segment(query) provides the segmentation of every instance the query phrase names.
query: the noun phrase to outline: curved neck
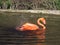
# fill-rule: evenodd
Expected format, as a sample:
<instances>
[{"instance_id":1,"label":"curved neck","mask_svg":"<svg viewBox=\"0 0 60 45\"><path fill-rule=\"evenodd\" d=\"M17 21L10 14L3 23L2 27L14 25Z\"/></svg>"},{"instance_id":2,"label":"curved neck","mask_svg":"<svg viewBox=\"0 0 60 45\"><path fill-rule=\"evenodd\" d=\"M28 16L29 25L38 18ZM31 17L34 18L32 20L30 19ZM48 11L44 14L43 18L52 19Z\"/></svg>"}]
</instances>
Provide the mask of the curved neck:
<instances>
[{"instance_id":1,"label":"curved neck","mask_svg":"<svg viewBox=\"0 0 60 45\"><path fill-rule=\"evenodd\" d=\"M41 23L41 22L44 22L44 20L42 20L42 18L40 18L37 20L38 25L42 26L43 27L43 29L46 29L46 27L44 26L44 24ZM40 21L42 21L40 22Z\"/></svg>"}]
</instances>

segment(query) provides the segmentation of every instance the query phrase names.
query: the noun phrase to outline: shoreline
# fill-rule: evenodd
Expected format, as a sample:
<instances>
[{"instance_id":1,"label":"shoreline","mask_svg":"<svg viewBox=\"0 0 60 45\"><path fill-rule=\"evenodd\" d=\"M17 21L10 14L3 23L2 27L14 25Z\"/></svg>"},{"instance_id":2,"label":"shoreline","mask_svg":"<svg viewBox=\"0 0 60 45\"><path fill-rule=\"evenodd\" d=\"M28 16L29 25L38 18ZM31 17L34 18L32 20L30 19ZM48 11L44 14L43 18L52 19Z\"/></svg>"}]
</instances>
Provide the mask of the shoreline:
<instances>
[{"instance_id":1,"label":"shoreline","mask_svg":"<svg viewBox=\"0 0 60 45\"><path fill-rule=\"evenodd\" d=\"M47 14L51 14L60 15L60 10L18 10L6 9L0 9L0 13L3 12L7 12L18 13L38 13Z\"/></svg>"}]
</instances>

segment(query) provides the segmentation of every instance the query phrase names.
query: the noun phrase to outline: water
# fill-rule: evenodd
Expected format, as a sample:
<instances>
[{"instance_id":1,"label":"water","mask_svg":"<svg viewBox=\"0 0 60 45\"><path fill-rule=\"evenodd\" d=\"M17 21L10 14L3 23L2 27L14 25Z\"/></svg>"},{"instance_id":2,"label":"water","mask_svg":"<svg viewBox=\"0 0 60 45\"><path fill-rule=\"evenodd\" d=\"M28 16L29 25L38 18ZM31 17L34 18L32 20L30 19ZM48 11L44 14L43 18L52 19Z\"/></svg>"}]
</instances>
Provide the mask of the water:
<instances>
[{"instance_id":1,"label":"water","mask_svg":"<svg viewBox=\"0 0 60 45\"><path fill-rule=\"evenodd\" d=\"M60 45L60 30L59 32L60 28L60 15L55 15L49 14L51 15L47 14L38 14L24 13L0 13L0 45ZM16 26L20 25L20 26L25 23L28 22L32 23L37 24L36 20L39 18L41 17L45 17L45 18L47 22L46 27L47 27L46 32L46 34L42 36L46 36L46 38L44 39L40 39L40 36L42 35L38 35L33 32L25 31L27 32L20 32L16 30L15 29ZM44 42L43 43L43 41L44 41Z\"/></svg>"}]
</instances>

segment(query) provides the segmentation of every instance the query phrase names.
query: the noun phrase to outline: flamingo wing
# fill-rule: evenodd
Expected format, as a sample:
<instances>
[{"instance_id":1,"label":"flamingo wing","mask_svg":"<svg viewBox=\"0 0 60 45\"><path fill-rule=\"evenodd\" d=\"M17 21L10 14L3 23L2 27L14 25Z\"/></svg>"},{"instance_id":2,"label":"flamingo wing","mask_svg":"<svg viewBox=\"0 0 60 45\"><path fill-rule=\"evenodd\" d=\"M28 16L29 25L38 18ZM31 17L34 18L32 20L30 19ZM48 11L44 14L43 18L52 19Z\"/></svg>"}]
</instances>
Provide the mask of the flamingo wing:
<instances>
[{"instance_id":1,"label":"flamingo wing","mask_svg":"<svg viewBox=\"0 0 60 45\"><path fill-rule=\"evenodd\" d=\"M23 25L25 31L26 30L36 30L40 28L37 26L37 25L29 23L27 23Z\"/></svg>"}]
</instances>

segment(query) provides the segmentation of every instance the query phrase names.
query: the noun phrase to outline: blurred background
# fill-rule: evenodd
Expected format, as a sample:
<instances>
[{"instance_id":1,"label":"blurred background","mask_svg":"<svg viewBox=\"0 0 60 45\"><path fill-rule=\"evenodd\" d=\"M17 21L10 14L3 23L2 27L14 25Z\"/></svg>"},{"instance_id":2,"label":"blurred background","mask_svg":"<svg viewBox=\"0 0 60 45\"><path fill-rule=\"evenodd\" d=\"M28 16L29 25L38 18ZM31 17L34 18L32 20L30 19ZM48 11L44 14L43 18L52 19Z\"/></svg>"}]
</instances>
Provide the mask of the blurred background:
<instances>
[{"instance_id":1,"label":"blurred background","mask_svg":"<svg viewBox=\"0 0 60 45\"><path fill-rule=\"evenodd\" d=\"M16 9L23 10L21 9L25 10L23 9L29 10L27 9L31 10L30 9L36 10L34 9L39 10L39 9L42 10L46 9L51 10L59 10L60 8L60 0L0 0L0 9Z\"/></svg>"}]
</instances>

